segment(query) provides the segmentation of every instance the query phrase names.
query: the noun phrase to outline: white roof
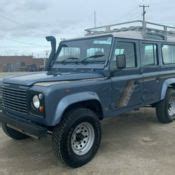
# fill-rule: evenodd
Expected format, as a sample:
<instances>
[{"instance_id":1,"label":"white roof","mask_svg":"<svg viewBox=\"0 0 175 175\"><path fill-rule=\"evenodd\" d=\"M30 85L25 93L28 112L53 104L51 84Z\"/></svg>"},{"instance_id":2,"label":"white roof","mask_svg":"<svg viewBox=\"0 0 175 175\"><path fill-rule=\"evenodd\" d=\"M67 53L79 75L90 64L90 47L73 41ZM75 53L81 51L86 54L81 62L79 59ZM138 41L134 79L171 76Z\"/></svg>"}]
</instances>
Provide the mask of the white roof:
<instances>
[{"instance_id":1,"label":"white roof","mask_svg":"<svg viewBox=\"0 0 175 175\"><path fill-rule=\"evenodd\" d=\"M145 29L143 26L143 21L138 20L136 21L131 21L117 24L109 25L93 28L88 29L84 30L87 32L86 38L94 36L94 37L99 36L103 36L109 34L113 35L114 37L131 39L146 40L154 40L154 41L158 40L170 42L175 42L175 27L168 26L160 24L158 24L150 22L145 22ZM133 26L130 25L133 24L134 24L137 23L137 25Z\"/></svg>"}]
</instances>

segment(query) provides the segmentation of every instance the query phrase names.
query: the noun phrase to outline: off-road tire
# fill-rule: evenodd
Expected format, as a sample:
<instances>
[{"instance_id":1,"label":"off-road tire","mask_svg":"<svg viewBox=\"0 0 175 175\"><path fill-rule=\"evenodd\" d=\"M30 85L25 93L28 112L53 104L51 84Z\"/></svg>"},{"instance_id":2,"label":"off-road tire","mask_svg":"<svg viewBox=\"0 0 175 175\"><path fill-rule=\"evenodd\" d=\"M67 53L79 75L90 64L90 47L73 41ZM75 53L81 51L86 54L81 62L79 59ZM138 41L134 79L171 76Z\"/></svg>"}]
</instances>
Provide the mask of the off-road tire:
<instances>
[{"instance_id":1,"label":"off-road tire","mask_svg":"<svg viewBox=\"0 0 175 175\"><path fill-rule=\"evenodd\" d=\"M54 152L58 159L65 163L69 166L73 168L76 168L82 166L90 161L95 155L100 145L101 139L101 129L100 122L96 114L92 111L88 109L84 108L78 108L68 112L63 116L63 120L55 128L53 131L52 141L53 147ZM71 145L71 137L74 130L79 124L83 123L84 122L88 122L93 126L94 132L95 135L93 144L91 148L85 155L81 155L81 156L74 153L72 148Z\"/></svg>"},{"instance_id":2,"label":"off-road tire","mask_svg":"<svg viewBox=\"0 0 175 175\"><path fill-rule=\"evenodd\" d=\"M175 120L174 116L170 116L168 112L169 102L169 101L172 96L175 97L175 90L170 88L169 88L166 93L166 95L164 99L164 100L161 101L156 105L156 109L157 117L159 121L159 122L164 123L169 123L173 122L174 118Z\"/></svg>"},{"instance_id":3,"label":"off-road tire","mask_svg":"<svg viewBox=\"0 0 175 175\"><path fill-rule=\"evenodd\" d=\"M2 123L2 128L5 134L11 138L15 140L23 140L28 138L30 137L17 131L9 127L8 127L6 123Z\"/></svg>"}]
</instances>

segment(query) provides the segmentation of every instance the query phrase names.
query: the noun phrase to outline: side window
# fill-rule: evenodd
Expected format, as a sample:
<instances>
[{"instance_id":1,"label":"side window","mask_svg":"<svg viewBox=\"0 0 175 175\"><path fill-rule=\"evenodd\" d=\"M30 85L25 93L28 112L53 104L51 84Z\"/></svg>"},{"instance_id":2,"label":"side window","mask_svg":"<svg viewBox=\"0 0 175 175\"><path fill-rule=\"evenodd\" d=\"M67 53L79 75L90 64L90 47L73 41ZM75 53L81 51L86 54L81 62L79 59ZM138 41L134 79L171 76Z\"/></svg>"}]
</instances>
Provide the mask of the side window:
<instances>
[{"instance_id":1,"label":"side window","mask_svg":"<svg viewBox=\"0 0 175 175\"><path fill-rule=\"evenodd\" d=\"M163 59L163 63L166 64L175 64L175 46L171 45L163 45L162 49Z\"/></svg>"},{"instance_id":2,"label":"side window","mask_svg":"<svg viewBox=\"0 0 175 175\"><path fill-rule=\"evenodd\" d=\"M150 66L158 65L157 64L157 60L158 56L157 49L157 45L155 44L143 44L143 54L141 59L141 63L143 67Z\"/></svg>"},{"instance_id":3,"label":"side window","mask_svg":"<svg viewBox=\"0 0 175 175\"><path fill-rule=\"evenodd\" d=\"M111 64L112 64L112 69L115 70L116 68L116 56L119 55L125 54L126 58L126 68L135 68L136 66L136 62L135 43L129 42L117 42L116 47L114 53L114 57Z\"/></svg>"}]
</instances>

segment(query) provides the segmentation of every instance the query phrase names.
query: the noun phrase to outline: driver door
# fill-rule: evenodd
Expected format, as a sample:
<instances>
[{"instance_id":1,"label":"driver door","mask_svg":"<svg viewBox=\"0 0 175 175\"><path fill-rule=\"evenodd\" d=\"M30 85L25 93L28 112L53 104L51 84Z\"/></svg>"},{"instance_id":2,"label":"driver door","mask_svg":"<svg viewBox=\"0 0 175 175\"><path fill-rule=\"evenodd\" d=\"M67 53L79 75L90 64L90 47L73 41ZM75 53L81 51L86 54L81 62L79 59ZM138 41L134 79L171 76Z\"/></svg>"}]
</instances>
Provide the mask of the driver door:
<instances>
[{"instance_id":1,"label":"driver door","mask_svg":"<svg viewBox=\"0 0 175 175\"><path fill-rule=\"evenodd\" d=\"M111 64L112 74L112 102L113 108L114 110L118 110L126 108L132 108L138 106L142 103L141 90L141 85L140 81L141 79L140 68L139 49L139 44L137 41L133 40L117 39L115 46L113 57ZM126 58L126 68L122 69L118 69L116 65L116 56L118 55L122 55L124 54Z\"/></svg>"}]
</instances>

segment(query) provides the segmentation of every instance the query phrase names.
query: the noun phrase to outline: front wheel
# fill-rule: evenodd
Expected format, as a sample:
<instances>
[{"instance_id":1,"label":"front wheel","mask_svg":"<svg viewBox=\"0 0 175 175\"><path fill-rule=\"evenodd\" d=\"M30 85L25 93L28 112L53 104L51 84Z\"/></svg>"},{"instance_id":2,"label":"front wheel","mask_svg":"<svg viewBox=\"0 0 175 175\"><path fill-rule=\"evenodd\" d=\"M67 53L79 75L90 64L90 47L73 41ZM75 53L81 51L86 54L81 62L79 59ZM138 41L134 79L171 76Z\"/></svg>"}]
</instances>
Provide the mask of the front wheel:
<instances>
[{"instance_id":1,"label":"front wheel","mask_svg":"<svg viewBox=\"0 0 175 175\"><path fill-rule=\"evenodd\" d=\"M157 116L158 120L162 123L168 123L172 122L175 118L175 90L173 89L168 89L166 95L165 99L158 103L156 107Z\"/></svg>"},{"instance_id":2,"label":"front wheel","mask_svg":"<svg viewBox=\"0 0 175 175\"><path fill-rule=\"evenodd\" d=\"M76 168L81 166L85 164L91 160L93 158L97 151L99 147L101 139L101 130L100 123L98 118L94 112L88 109L82 108L78 109L76 109L69 112L64 116L64 118L60 124L54 129L53 134L53 148L56 155L68 165L71 167Z\"/></svg>"}]
</instances>

